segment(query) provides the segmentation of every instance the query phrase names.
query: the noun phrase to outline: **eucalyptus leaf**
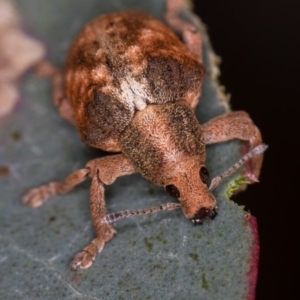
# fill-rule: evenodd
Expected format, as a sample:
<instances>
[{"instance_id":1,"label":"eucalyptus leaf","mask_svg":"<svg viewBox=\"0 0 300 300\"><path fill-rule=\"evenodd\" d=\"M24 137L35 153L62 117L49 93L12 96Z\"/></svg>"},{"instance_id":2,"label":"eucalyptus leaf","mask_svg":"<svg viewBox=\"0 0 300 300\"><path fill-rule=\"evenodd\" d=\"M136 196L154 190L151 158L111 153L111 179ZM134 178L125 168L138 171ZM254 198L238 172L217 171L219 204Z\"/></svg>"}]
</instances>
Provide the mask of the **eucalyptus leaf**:
<instances>
[{"instance_id":1,"label":"eucalyptus leaf","mask_svg":"<svg viewBox=\"0 0 300 300\"><path fill-rule=\"evenodd\" d=\"M184 216L181 210L167 211L118 221L115 225L117 234L104 248L90 269L73 271L68 267L72 259L95 235L89 211L89 182L83 184L67 195L55 197L36 209L21 205L20 198L26 190L53 180L60 180L75 170L84 166L86 162L105 153L85 146L81 141L75 128L60 117L52 102L51 83L30 72L23 79L20 86L22 97L18 106L1 124L0 133L0 229L0 299L249 299L254 292L256 276L257 248L255 233L255 220L245 214L244 209L230 200L226 195L230 182L244 182L239 179L242 174L236 173L223 181L214 191L220 214L213 220L206 220L202 226L194 226ZM63 0L14 0L20 12L27 31L47 46L49 60L61 67L70 43L82 26L92 18L100 14L129 8L142 10L163 20L165 5L163 0L140 1L136 0L87 1ZM108 212L149 207L172 201L163 189L150 184L138 174L119 178L113 185L105 187ZM182 10L182 17L195 24L203 32L204 42L203 48L206 74L202 96L196 111L200 124L229 109L216 82L216 67L213 53L202 25L190 11ZM207 146L207 166L212 177L223 172L241 157L239 141L231 141L222 144Z\"/></svg>"}]
</instances>

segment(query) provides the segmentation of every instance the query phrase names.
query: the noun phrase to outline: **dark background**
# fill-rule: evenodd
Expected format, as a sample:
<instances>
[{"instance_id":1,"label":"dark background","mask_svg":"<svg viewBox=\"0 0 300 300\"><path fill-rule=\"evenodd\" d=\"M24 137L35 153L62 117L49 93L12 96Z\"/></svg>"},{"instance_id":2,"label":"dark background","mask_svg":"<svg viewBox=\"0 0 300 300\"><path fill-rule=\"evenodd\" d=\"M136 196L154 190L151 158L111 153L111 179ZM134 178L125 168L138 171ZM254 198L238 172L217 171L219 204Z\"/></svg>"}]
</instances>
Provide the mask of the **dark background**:
<instances>
[{"instance_id":1,"label":"dark background","mask_svg":"<svg viewBox=\"0 0 300 300\"><path fill-rule=\"evenodd\" d=\"M234 110L241 109L247 111L261 130L265 141L270 147L267 151L259 184L249 187L247 191L236 196L234 200L245 205L258 220L261 247L259 273L257 287L257 299L299 299L298 268L299 260L296 255L296 244L300 236L298 228L299 210L299 194L296 189L300 184L297 174L299 170L298 146L300 113L299 102L300 12L300 2L288 0L283 1L269 0L228 0L224 1L208 0L195 0L195 12L206 24L215 52L222 57L221 70L221 83L225 85L227 90L231 95L231 105Z\"/></svg>"}]
</instances>

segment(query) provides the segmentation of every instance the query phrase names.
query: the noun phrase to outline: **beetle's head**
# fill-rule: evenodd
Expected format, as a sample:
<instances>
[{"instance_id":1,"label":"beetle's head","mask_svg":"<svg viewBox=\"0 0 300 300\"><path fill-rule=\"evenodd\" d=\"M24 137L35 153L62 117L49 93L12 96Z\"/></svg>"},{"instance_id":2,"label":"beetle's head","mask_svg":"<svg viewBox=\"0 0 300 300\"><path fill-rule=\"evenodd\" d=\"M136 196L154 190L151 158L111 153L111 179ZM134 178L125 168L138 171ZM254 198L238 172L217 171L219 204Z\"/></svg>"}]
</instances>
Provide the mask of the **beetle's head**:
<instances>
[{"instance_id":1,"label":"beetle's head","mask_svg":"<svg viewBox=\"0 0 300 300\"><path fill-rule=\"evenodd\" d=\"M123 133L121 137L122 150L124 154L128 156L134 164L136 169L147 179L159 186L164 186L168 193L172 196L178 198L182 205L183 211L186 217L191 219L194 223L199 224L207 216L213 218L216 214L216 201L214 197L207 187L208 176L208 172L204 164L206 159L206 154L205 143L202 129L191 108L185 101L178 101L173 103L166 103L162 105L149 105L143 110L136 113L132 122Z\"/></svg>"},{"instance_id":2,"label":"beetle's head","mask_svg":"<svg viewBox=\"0 0 300 300\"><path fill-rule=\"evenodd\" d=\"M208 188L207 183L209 175L207 168L203 165L195 164L194 159L180 164L179 168L173 168L172 173L174 176L167 180L165 186L165 190L173 197L177 198L181 203L183 212L187 218L191 219L194 224L202 224L203 218L209 217L212 219L217 215L216 206L216 199Z\"/></svg>"}]
</instances>

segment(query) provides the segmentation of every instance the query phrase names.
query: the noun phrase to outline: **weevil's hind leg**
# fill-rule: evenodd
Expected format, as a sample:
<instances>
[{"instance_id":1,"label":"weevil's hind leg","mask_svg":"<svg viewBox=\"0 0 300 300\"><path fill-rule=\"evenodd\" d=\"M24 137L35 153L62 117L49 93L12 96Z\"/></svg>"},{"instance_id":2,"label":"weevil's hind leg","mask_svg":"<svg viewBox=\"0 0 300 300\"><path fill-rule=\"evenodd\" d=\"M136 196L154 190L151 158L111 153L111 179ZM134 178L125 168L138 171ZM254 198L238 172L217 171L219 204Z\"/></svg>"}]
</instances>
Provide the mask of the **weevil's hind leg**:
<instances>
[{"instance_id":1,"label":"weevil's hind leg","mask_svg":"<svg viewBox=\"0 0 300 300\"><path fill-rule=\"evenodd\" d=\"M65 96L63 82L64 82L62 70L56 67L48 61L42 61L36 68L36 73L41 76L46 77L50 77L52 81L53 91L53 99L54 105L58 108L60 115L74 125L75 125L75 122L73 110L68 100Z\"/></svg>"},{"instance_id":2,"label":"weevil's hind leg","mask_svg":"<svg viewBox=\"0 0 300 300\"><path fill-rule=\"evenodd\" d=\"M202 125L205 143L209 144L227 141L233 139L239 139L247 142L243 150L244 154L258 145L262 143L262 139L261 134L259 130L255 125L247 113L243 111L236 111L223 114L214 118L210 120L206 123ZM246 174L251 181L255 182L259 176L262 164L263 158L263 154L255 156L250 162L246 164Z\"/></svg>"},{"instance_id":3,"label":"weevil's hind leg","mask_svg":"<svg viewBox=\"0 0 300 300\"><path fill-rule=\"evenodd\" d=\"M166 6L165 19L168 24L173 30L175 32L180 36L187 47L198 59L202 64L202 40L201 35L197 28L191 24L179 18L179 14L182 9L186 6L188 1L184 0L166 0Z\"/></svg>"},{"instance_id":4,"label":"weevil's hind leg","mask_svg":"<svg viewBox=\"0 0 300 300\"><path fill-rule=\"evenodd\" d=\"M97 236L95 239L80 252L74 258L70 265L73 270L79 267L84 269L90 267L98 253L102 251L104 244L112 238L115 232L115 230L109 224L102 222L102 218L106 215L106 208L104 196L104 184L110 184L115 181L116 178L123 175L128 175L136 171L135 170L129 159L127 159L124 155L120 154L94 160L88 163L87 166L91 171L90 175L92 178L92 182L90 192L90 206L93 223L96 230Z\"/></svg>"}]
</instances>

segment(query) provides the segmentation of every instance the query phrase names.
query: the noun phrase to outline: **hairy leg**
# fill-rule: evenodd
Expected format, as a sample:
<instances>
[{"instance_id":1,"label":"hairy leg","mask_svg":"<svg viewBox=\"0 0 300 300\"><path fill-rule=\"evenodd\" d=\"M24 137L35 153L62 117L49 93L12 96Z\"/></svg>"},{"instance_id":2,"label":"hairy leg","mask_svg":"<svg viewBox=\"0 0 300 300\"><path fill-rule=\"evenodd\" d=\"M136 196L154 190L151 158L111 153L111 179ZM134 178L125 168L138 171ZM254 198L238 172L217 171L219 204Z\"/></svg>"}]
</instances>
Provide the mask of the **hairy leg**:
<instances>
[{"instance_id":1,"label":"hairy leg","mask_svg":"<svg viewBox=\"0 0 300 300\"><path fill-rule=\"evenodd\" d=\"M70 265L73 270L76 270L77 266L84 269L90 267L95 259L98 252L100 253L104 246L105 242L109 241L113 236L116 231L108 224L101 222L101 219L105 216L106 212L106 207L104 197L104 186L99 177L99 172L97 171L92 180L90 191L90 207L92 218L93 224L96 230L97 237L80 252L75 256Z\"/></svg>"},{"instance_id":2,"label":"hairy leg","mask_svg":"<svg viewBox=\"0 0 300 300\"><path fill-rule=\"evenodd\" d=\"M65 194L72 190L75 186L79 184L88 178L90 171L88 168L83 168L72 173L62 181L53 181L39 187L28 190L23 196L21 200L23 204L26 204L32 207L37 207L41 205L45 202L52 196Z\"/></svg>"},{"instance_id":3,"label":"hairy leg","mask_svg":"<svg viewBox=\"0 0 300 300\"><path fill-rule=\"evenodd\" d=\"M71 263L71 268L75 270L78 266L81 268L88 268L94 260L98 252L102 251L104 244L112 238L115 232L111 225L101 221L106 214L106 208L104 194L104 184L112 184L119 176L133 174L135 170L129 159L122 154L118 154L96 159L88 162L85 168L75 171L62 181L58 182L51 182L40 187L29 190L22 198L22 202L31 206L36 207L47 201L49 197L59 194L65 194L72 190L75 186L84 181L88 177L92 178L90 193L90 206L93 223L97 233L97 237L79 253L75 257Z\"/></svg>"},{"instance_id":4,"label":"hairy leg","mask_svg":"<svg viewBox=\"0 0 300 300\"><path fill-rule=\"evenodd\" d=\"M196 58L202 64L202 38L200 33L195 26L184 20L180 18L180 13L188 4L188 0L166 0L166 7L165 18L166 22L173 31L181 38L183 42L189 50ZM189 102L190 106L194 109L199 101L201 94L201 89L198 95L197 95Z\"/></svg>"},{"instance_id":5,"label":"hairy leg","mask_svg":"<svg viewBox=\"0 0 300 300\"><path fill-rule=\"evenodd\" d=\"M247 142L244 148L243 152L246 153L258 145L262 143L262 139L261 134L259 130L255 125L247 113L243 111L236 111L223 114L214 118L210 120L206 123L202 125L202 127L204 134L205 143L208 144L217 143L227 141L233 139L239 139ZM246 165L246 169L247 175L251 181L256 181L259 176L262 163L263 159L263 153L254 157L251 162Z\"/></svg>"},{"instance_id":6,"label":"hairy leg","mask_svg":"<svg viewBox=\"0 0 300 300\"><path fill-rule=\"evenodd\" d=\"M187 47L194 55L198 58L199 62L202 62L202 42L201 35L197 28L191 24L179 18L179 14L182 9L186 6L188 1L184 0L166 0L166 8L165 19L168 24L173 30L175 32L180 36Z\"/></svg>"}]
</instances>

